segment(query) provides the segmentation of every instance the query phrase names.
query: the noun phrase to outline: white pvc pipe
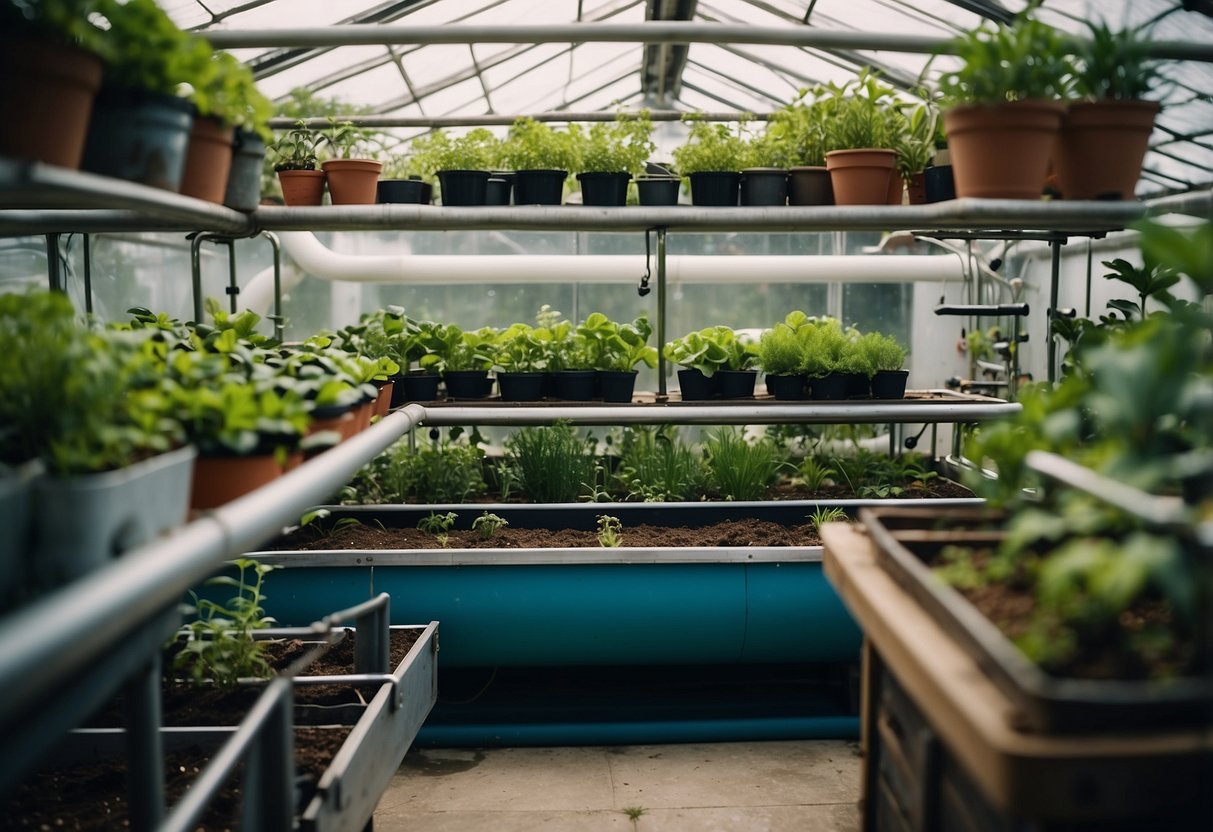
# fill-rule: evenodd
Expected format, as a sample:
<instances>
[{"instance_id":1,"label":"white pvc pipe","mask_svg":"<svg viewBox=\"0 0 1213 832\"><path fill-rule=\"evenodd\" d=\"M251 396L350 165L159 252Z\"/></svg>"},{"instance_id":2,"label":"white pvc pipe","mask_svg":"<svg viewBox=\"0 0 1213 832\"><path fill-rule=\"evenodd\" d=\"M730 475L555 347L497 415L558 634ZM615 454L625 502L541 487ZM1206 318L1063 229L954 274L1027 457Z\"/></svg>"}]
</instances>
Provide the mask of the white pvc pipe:
<instances>
[{"instance_id":1,"label":"white pvc pipe","mask_svg":"<svg viewBox=\"0 0 1213 832\"><path fill-rule=\"evenodd\" d=\"M572 282L588 284L637 282L644 272L645 258L641 255L364 255L342 254L327 248L311 232L278 232L283 250L299 268L283 272L283 292L290 290L307 273L323 279L371 283L404 283L425 285ZM747 255L727 256L683 256L667 257L667 278L670 284L823 283L862 283L961 282L964 278L962 259L954 256L893 255L837 256L832 255L774 256ZM240 295L248 308L258 311L268 309L272 301L272 269L257 274Z\"/></svg>"}]
</instances>

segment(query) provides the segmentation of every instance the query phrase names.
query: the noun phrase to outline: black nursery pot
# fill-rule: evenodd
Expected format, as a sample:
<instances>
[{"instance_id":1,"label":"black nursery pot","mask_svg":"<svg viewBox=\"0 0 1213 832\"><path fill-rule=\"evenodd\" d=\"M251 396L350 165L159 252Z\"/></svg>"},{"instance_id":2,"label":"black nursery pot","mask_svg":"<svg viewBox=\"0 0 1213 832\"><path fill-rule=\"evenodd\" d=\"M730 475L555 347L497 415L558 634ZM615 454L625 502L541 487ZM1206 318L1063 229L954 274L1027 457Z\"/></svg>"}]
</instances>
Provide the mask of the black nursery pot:
<instances>
[{"instance_id":1,"label":"black nursery pot","mask_svg":"<svg viewBox=\"0 0 1213 832\"><path fill-rule=\"evenodd\" d=\"M564 183L568 175L568 171L556 170L526 170L515 172L514 189L514 204L519 205L558 205L562 204Z\"/></svg>"},{"instance_id":2,"label":"black nursery pot","mask_svg":"<svg viewBox=\"0 0 1213 832\"><path fill-rule=\"evenodd\" d=\"M423 204L428 201L426 191L428 185L419 179L390 179L388 180L380 180L377 185L377 202L381 204Z\"/></svg>"},{"instance_id":3,"label":"black nursery pot","mask_svg":"<svg viewBox=\"0 0 1213 832\"><path fill-rule=\"evenodd\" d=\"M681 187L681 177L638 177L636 180L639 203L643 206L676 206L678 202L679 191Z\"/></svg>"},{"instance_id":4,"label":"black nursery pot","mask_svg":"<svg viewBox=\"0 0 1213 832\"><path fill-rule=\"evenodd\" d=\"M750 168L742 171L740 183L740 202L742 206L779 206L786 205L788 196L788 173L784 168Z\"/></svg>"},{"instance_id":5,"label":"black nursery pot","mask_svg":"<svg viewBox=\"0 0 1213 832\"><path fill-rule=\"evenodd\" d=\"M627 191L630 175L626 172L584 172L577 175L582 194L582 204L592 206L621 207L626 205Z\"/></svg>"},{"instance_id":6,"label":"black nursery pot","mask_svg":"<svg viewBox=\"0 0 1213 832\"><path fill-rule=\"evenodd\" d=\"M494 175L488 179L486 190L486 205L495 206L505 206L510 204L513 186L512 180Z\"/></svg>"},{"instance_id":7,"label":"black nursery pot","mask_svg":"<svg viewBox=\"0 0 1213 832\"><path fill-rule=\"evenodd\" d=\"M719 395L723 398L728 399L749 398L753 397L757 378L757 371L751 370L738 371L720 370L715 374L718 380L717 389Z\"/></svg>"},{"instance_id":8,"label":"black nursery pot","mask_svg":"<svg viewBox=\"0 0 1213 832\"><path fill-rule=\"evenodd\" d=\"M841 400L846 398L847 380L842 373L831 373L823 377L810 379L811 400Z\"/></svg>"},{"instance_id":9,"label":"black nursery pot","mask_svg":"<svg viewBox=\"0 0 1213 832\"><path fill-rule=\"evenodd\" d=\"M900 399L904 398L908 377L908 370L900 370L896 371L877 371L871 381L871 394L873 399Z\"/></svg>"},{"instance_id":10,"label":"black nursery pot","mask_svg":"<svg viewBox=\"0 0 1213 832\"><path fill-rule=\"evenodd\" d=\"M927 167L924 171L924 180L927 204L956 199L952 164Z\"/></svg>"},{"instance_id":11,"label":"black nursery pot","mask_svg":"<svg viewBox=\"0 0 1213 832\"><path fill-rule=\"evenodd\" d=\"M443 206L480 206L486 204L486 190L490 174L486 171L451 170L438 172Z\"/></svg>"},{"instance_id":12,"label":"black nursery pot","mask_svg":"<svg viewBox=\"0 0 1213 832\"><path fill-rule=\"evenodd\" d=\"M843 373L846 380L845 397L849 399L867 399L871 397L870 379L866 374L860 373Z\"/></svg>"},{"instance_id":13,"label":"black nursery pot","mask_svg":"<svg viewBox=\"0 0 1213 832\"><path fill-rule=\"evenodd\" d=\"M699 172L690 175L692 204L696 206L715 207L734 207L738 205L741 174L737 172Z\"/></svg>"},{"instance_id":14,"label":"black nursery pot","mask_svg":"<svg viewBox=\"0 0 1213 832\"><path fill-rule=\"evenodd\" d=\"M766 379L766 386L769 393L777 400L792 401L805 399L806 379L803 375L775 375L767 374Z\"/></svg>"},{"instance_id":15,"label":"black nursery pot","mask_svg":"<svg viewBox=\"0 0 1213 832\"><path fill-rule=\"evenodd\" d=\"M474 370L472 371L447 371L443 376L449 397L457 399L474 399L485 398L490 394L492 387L492 381L485 370Z\"/></svg>"},{"instance_id":16,"label":"black nursery pot","mask_svg":"<svg viewBox=\"0 0 1213 832\"><path fill-rule=\"evenodd\" d=\"M567 401L588 401L594 398L597 375L596 371L590 370L567 370L548 373L551 395L555 398Z\"/></svg>"},{"instance_id":17,"label":"black nursery pot","mask_svg":"<svg viewBox=\"0 0 1213 832\"><path fill-rule=\"evenodd\" d=\"M718 385L717 374L710 377L705 377L702 372L696 369L682 369L677 372L681 397L685 401L710 399L716 397Z\"/></svg>"},{"instance_id":18,"label":"black nursery pot","mask_svg":"<svg viewBox=\"0 0 1213 832\"><path fill-rule=\"evenodd\" d=\"M538 401L542 398L544 390L544 372L498 372L497 378L501 400L506 401Z\"/></svg>"},{"instance_id":19,"label":"black nursery pot","mask_svg":"<svg viewBox=\"0 0 1213 832\"><path fill-rule=\"evenodd\" d=\"M410 401L434 401L438 399L438 389L441 379L437 374L422 372L410 372L393 376L394 383L391 404L391 408L397 408Z\"/></svg>"},{"instance_id":20,"label":"black nursery pot","mask_svg":"<svg viewBox=\"0 0 1213 832\"><path fill-rule=\"evenodd\" d=\"M599 371L598 378L602 398L604 402L613 403L631 403L638 373L633 369L632 371Z\"/></svg>"}]
</instances>

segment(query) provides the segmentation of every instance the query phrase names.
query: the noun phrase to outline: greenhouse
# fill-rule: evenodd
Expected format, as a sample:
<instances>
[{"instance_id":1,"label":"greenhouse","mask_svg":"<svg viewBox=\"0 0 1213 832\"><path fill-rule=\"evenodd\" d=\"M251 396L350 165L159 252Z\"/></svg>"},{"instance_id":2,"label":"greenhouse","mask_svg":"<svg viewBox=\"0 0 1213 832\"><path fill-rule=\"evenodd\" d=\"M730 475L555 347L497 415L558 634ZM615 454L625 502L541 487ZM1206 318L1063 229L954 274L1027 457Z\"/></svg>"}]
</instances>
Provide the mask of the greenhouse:
<instances>
[{"instance_id":1,"label":"greenhouse","mask_svg":"<svg viewBox=\"0 0 1213 832\"><path fill-rule=\"evenodd\" d=\"M0 828L37 830L1036 830L1213 829L1213 5L1207 0L348 0L0 0L0 590Z\"/></svg>"}]
</instances>

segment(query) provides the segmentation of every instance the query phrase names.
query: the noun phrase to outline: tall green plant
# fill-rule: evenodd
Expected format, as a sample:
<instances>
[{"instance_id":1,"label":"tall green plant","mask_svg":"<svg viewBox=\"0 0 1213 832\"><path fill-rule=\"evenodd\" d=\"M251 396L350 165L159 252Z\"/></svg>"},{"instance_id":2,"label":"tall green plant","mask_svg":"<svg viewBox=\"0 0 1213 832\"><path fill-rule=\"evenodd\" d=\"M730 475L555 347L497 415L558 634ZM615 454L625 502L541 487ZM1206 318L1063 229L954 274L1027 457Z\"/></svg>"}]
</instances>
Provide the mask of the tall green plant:
<instances>
[{"instance_id":1,"label":"tall green plant","mask_svg":"<svg viewBox=\"0 0 1213 832\"><path fill-rule=\"evenodd\" d=\"M522 490L537 502L575 502L594 481L596 460L591 443L580 437L574 427L566 422L558 422L550 427L529 427L518 430L507 439L505 445L510 462Z\"/></svg>"},{"instance_id":2,"label":"tall green plant","mask_svg":"<svg viewBox=\"0 0 1213 832\"><path fill-rule=\"evenodd\" d=\"M727 500L757 500L762 498L766 489L773 481L783 462L774 443L765 438L752 442L746 440L743 428L722 427L705 439L704 446L710 484Z\"/></svg>"},{"instance_id":3,"label":"tall green plant","mask_svg":"<svg viewBox=\"0 0 1213 832\"><path fill-rule=\"evenodd\" d=\"M746 143L739 133L735 133L726 125L698 120L693 116L684 116L684 121L690 124L687 142L673 150L674 165L678 173L684 176L700 172L735 172L741 170L747 153Z\"/></svg>"},{"instance_id":4,"label":"tall green plant","mask_svg":"<svg viewBox=\"0 0 1213 832\"><path fill-rule=\"evenodd\" d=\"M1025 99L1057 99L1067 97L1074 82L1075 68L1066 42L1057 30L1033 18L1026 11L1009 24L986 22L950 42L949 49L963 63L959 69L941 75L937 88L949 106L967 104L996 104Z\"/></svg>"},{"instance_id":5,"label":"tall green plant","mask_svg":"<svg viewBox=\"0 0 1213 832\"><path fill-rule=\"evenodd\" d=\"M619 113L614 122L595 122L585 134L582 147L580 170L584 172L625 172L636 174L643 172L644 165L656 147L651 138L652 126L648 111L637 114Z\"/></svg>"},{"instance_id":6,"label":"tall green plant","mask_svg":"<svg viewBox=\"0 0 1213 832\"><path fill-rule=\"evenodd\" d=\"M625 428L616 479L626 491L629 499L640 499L646 502L687 501L695 499L703 488L705 475L702 459L691 446L683 442L674 428L667 426L656 428Z\"/></svg>"},{"instance_id":7,"label":"tall green plant","mask_svg":"<svg viewBox=\"0 0 1213 832\"><path fill-rule=\"evenodd\" d=\"M571 124L563 131L555 130L545 123L523 116L514 122L501 146L501 157L506 166L513 170L562 170L568 172L580 169L582 149L580 125Z\"/></svg>"}]
</instances>

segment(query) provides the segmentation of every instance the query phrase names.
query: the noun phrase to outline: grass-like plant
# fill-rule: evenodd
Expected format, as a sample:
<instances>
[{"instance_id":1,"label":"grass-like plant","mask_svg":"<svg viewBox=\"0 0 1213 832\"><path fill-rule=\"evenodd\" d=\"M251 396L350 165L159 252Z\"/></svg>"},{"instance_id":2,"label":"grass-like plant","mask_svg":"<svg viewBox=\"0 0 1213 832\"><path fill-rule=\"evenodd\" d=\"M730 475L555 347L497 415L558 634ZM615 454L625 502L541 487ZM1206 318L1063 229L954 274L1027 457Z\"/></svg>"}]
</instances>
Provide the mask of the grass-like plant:
<instances>
[{"instance_id":1,"label":"grass-like plant","mask_svg":"<svg viewBox=\"0 0 1213 832\"><path fill-rule=\"evenodd\" d=\"M406 440L397 442L361 469L343 491L342 501L363 504L385 504L418 501L445 503L457 503L484 492L487 488L484 478L483 463L484 451L475 444L466 444L445 439L440 444L410 449Z\"/></svg>"},{"instance_id":2,"label":"grass-like plant","mask_svg":"<svg viewBox=\"0 0 1213 832\"><path fill-rule=\"evenodd\" d=\"M764 438L752 443L747 441L744 434L744 428L722 427L704 441L710 483L727 500L756 500L761 498L783 463L774 442Z\"/></svg>"},{"instance_id":3,"label":"grass-like plant","mask_svg":"<svg viewBox=\"0 0 1213 832\"><path fill-rule=\"evenodd\" d=\"M806 455L796 467L796 475L792 478L795 482L812 491L817 491L838 473L834 469L829 467L817 457L812 455Z\"/></svg>"},{"instance_id":4,"label":"grass-like plant","mask_svg":"<svg viewBox=\"0 0 1213 832\"><path fill-rule=\"evenodd\" d=\"M1155 89L1159 76L1159 62L1149 57L1148 49L1150 41L1149 28L1130 28L1114 31L1105 22L1085 20L1089 37L1077 42L1074 54L1077 65L1075 88L1080 95L1095 99L1140 100Z\"/></svg>"},{"instance_id":5,"label":"grass-like plant","mask_svg":"<svg viewBox=\"0 0 1213 832\"><path fill-rule=\"evenodd\" d=\"M845 521L849 518L846 513L842 508L836 507L828 507L818 506L808 518L814 529L820 533L822 527L825 523Z\"/></svg>"},{"instance_id":6,"label":"grass-like plant","mask_svg":"<svg viewBox=\"0 0 1213 832\"><path fill-rule=\"evenodd\" d=\"M616 478L628 492L628 499L639 499L646 502L685 501L694 499L702 490L705 477L702 459L691 446L681 441L675 429L669 426L657 428L635 428L625 430L619 467Z\"/></svg>"},{"instance_id":7,"label":"grass-like plant","mask_svg":"<svg viewBox=\"0 0 1213 832\"><path fill-rule=\"evenodd\" d=\"M597 538L601 546L607 548L614 548L622 545L622 523L618 518L607 515L598 515L597 520Z\"/></svg>"},{"instance_id":8,"label":"grass-like plant","mask_svg":"<svg viewBox=\"0 0 1213 832\"><path fill-rule=\"evenodd\" d=\"M994 105L1017 100L1066 98L1074 80L1075 66L1060 32L1026 14L1020 15L1009 25L986 22L952 41L951 50L962 62L961 68L940 77L937 88L949 105L968 104Z\"/></svg>"},{"instance_id":9,"label":"grass-like plant","mask_svg":"<svg viewBox=\"0 0 1213 832\"><path fill-rule=\"evenodd\" d=\"M491 539L499 529L509 526L509 522L496 514L485 511L472 522L472 529L478 533L484 539Z\"/></svg>"},{"instance_id":10,"label":"grass-like plant","mask_svg":"<svg viewBox=\"0 0 1213 832\"><path fill-rule=\"evenodd\" d=\"M558 422L550 427L529 427L518 430L506 440L505 447L521 489L536 502L574 502L584 493L587 484L594 481L595 456L589 444L578 435L574 427L566 422Z\"/></svg>"},{"instance_id":11,"label":"grass-like plant","mask_svg":"<svg viewBox=\"0 0 1213 832\"><path fill-rule=\"evenodd\" d=\"M197 686L212 684L223 689L234 688L241 678L267 678L273 673L263 654L264 643L253 638L253 631L267 627L275 621L264 613L263 603L266 597L262 590L265 575L276 568L248 558L241 558L230 562L237 572L236 576L220 575L207 580L207 585L231 587L235 592L225 604L192 594L197 617L185 627L187 639L172 661L172 670L183 673Z\"/></svg>"}]
</instances>

